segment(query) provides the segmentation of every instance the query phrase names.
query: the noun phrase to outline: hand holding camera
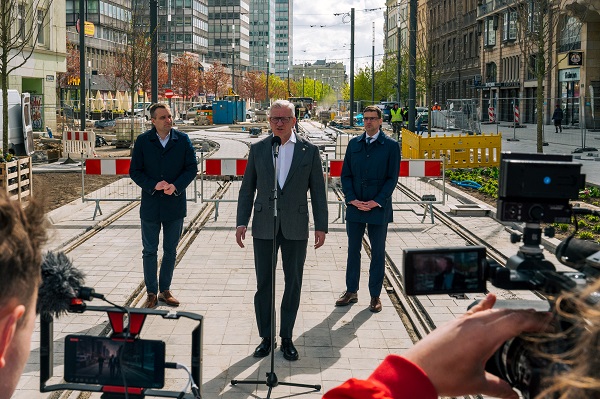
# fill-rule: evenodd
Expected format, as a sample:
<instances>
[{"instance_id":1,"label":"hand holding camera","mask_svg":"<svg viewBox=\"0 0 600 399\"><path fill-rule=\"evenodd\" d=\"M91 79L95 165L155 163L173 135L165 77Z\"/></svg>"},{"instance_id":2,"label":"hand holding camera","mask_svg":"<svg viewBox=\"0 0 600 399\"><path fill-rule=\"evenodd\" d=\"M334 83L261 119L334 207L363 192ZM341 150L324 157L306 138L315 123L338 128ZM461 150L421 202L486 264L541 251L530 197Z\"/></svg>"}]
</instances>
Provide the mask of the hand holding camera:
<instances>
[{"instance_id":1,"label":"hand holding camera","mask_svg":"<svg viewBox=\"0 0 600 399\"><path fill-rule=\"evenodd\" d=\"M472 308L464 315L438 328L408 351L402 356L422 368L430 379L440 396L457 396L467 394L483 394L497 397L518 399L518 395L507 382L485 370L485 363L505 341L524 332L540 332L545 330L552 318L551 313L526 310L492 309L496 300L495 294L488 294L485 299Z\"/></svg>"}]
</instances>

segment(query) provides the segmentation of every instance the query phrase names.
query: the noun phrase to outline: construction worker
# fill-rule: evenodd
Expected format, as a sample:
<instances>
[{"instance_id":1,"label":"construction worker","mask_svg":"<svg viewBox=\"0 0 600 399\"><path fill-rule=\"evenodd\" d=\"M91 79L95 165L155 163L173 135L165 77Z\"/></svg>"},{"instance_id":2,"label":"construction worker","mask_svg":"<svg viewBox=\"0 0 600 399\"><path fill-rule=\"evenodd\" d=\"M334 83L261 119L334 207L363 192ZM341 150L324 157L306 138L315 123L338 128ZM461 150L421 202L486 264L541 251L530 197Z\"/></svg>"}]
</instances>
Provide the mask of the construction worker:
<instances>
[{"instance_id":1,"label":"construction worker","mask_svg":"<svg viewBox=\"0 0 600 399\"><path fill-rule=\"evenodd\" d=\"M439 106L437 102L435 102L433 108L432 106L432 111L441 111L441 107Z\"/></svg>"},{"instance_id":2,"label":"construction worker","mask_svg":"<svg viewBox=\"0 0 600 399\"><path fill-rule=\"evenodd\" d=\"M391 115L391 119L390 120L392 125L393 131L393 136L394 134L398 140L399 138L403 120L402 115L402 111L399 107L397 103L395 103L390 111Z\"/></svg>"}]
</instances>

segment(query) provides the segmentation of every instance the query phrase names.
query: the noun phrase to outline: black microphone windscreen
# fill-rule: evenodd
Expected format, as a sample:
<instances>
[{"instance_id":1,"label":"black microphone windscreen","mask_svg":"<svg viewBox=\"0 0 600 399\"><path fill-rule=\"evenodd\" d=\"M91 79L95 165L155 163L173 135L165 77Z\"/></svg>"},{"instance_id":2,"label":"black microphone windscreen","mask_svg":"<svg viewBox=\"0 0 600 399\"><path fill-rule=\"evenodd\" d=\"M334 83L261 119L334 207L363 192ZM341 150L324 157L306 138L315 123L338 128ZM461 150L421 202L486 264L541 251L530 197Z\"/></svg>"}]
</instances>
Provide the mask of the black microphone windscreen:
<instances>
[{"instance_id":1,"label":"black microphone windscreen","mask_svg":"<svg viewBox=\"0 0 600 399\"><path fill-rule=\"evenodd\" d=\"M573 239L563 241L557 246L556 253L557 258L563 263L576 269L580 269L585 263L587 257L599 251L600 251L600 246L598 243L572 238Z\"/></svg>"},{"instance_id":2,"label":"black microphone windscreen","mask_svg":"<svg viewBox=\"0 0 600 399\"><path fill-rule=\"evenodd\" d=\"M37 313L47 314L56 317L66 313L69 308L71 299L76 298L80 289L84 283L84 274L79 270L74 267L71 261L64 252L59 252L55 253L50 251L45 254L41 269L42 281L38 292Z\"/></svg>"},{"instance_id":3,"label":"black microphone windscreen","mask_svg":"<svg viewBox=\"0 0 600 399\"><path fill-rule=\"evenodd\" d=\"M271 145L281 145L282 142L280 137L275 135L274 135L271 140Z\"/></svg>"}]
</instances>

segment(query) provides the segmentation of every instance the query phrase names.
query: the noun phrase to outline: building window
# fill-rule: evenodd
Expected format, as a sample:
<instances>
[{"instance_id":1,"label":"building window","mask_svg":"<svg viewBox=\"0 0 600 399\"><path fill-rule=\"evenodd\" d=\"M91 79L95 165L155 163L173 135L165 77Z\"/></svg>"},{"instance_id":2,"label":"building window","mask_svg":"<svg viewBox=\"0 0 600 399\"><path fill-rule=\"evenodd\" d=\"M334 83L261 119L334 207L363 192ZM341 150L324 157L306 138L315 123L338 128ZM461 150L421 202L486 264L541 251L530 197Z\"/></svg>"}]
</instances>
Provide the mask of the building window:
<instances>
[{"instance_id":1,"label":"building window","mask_svg":"<svg viewBox=\"0 0 600 399\"><path fill-rule=\"evenodd\" d=\"M576 50L581 48L581 34L582 24L577 18L570 16L565 15L562 20L562 28L560 32L560 40L559 51L564 52L572 50Z\"/></svg>"},{"instance_id":2,"label":"building window","mask_svg":"<svg viewBox=\"0 0 600 399\"><path fill-rule=\"evenodd\" d=\"M44 23L44 18L45 14L44 10L37 10L37 18L36 22L37 32L37 42L40 46L45 44Z\"/></svg>"},{"instance_id":3,"label":"building window","mask_svg":"<svg viewBox=\"0 0 600 399\"><path fill-rule=\"evenodd\" d=\"M494 20L491 16L484 21L484 45L487 46L495 46L496 42L496 31L494 28Z\"/></svg>"},{"instance_id":4,"label":"building window","mask_svg":"<svg viewBox=\"0 0 600 399\"><path fill-rule=\"evenodd\" d=\"M18 22L17 28L18 26L18 36L21 41L25 41L25 5L23 4L19 4L18 7L18 12L17 16Z\"/></svg>"},{"instance_id":5,"label":"building window","mask_svg":"<svg viewBox=\"0 0 600 399\"><path fill-rule=\"evenodd\" d=\"M512 41L516 40L517 34L517 14L516 10L512 10L508 9L510 10L505 11L503 15L504 24L503 27L503 41Z\"/></svg>"},{"instance_id":6,"label":"building window","mask_svg":"<svg viewBox=\"0 0 600 399\"><path fill-rule=\"evenodd\" d=\"M486 64L486 82L487 82L491 83L496 82L497 75L497 71L496 64L493 62Z\"/></svg>"}]
</instances>

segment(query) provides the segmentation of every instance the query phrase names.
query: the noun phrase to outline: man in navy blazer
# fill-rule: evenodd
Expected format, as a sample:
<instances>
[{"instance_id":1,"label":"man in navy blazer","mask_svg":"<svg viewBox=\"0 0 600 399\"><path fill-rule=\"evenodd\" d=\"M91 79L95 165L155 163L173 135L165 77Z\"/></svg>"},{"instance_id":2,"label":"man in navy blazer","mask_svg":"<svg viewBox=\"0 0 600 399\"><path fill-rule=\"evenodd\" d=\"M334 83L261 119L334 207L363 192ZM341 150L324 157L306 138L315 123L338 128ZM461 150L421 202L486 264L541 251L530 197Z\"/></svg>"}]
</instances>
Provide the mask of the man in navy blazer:
<instances>
[{"instance_id":1,"label":"man in navy blazer","mask_svg":"<svg viewBox=\"0 0 600 399\"><path fill-rule=\"evenodd\" d=\"M176 250L183 228L183 220L187 213L186 188L196 177L198 169L194 148L188 136L184 133L172 128L173 120L170 108L166 104L158 103L150 107L151 120L154 127L138 136L133 149L130 168L130 177L142 190L140 212L143 249L142 254L145 285L147 290L147 299L142 307L155 308L159 300L171 306L178 306L179 302L173 295L170 289L176 258ZM160 271L160 278L157 280L157 255L161 226L163 230L163 254Z\"/></svg>"},{"instance_id":2,"label":"man in navy blazer","mask_svg":"<svg viewBox=\"0 0 600 399\"><path fill-rule=\"evenodd\" d=\"M342 188L347 206L346 215L346 228L348 239L348 251L346 277L346 290L336 302L336 306L344 306L358 301L357 293L359 286L362 240L366 227L371 247L371 258L369 274L369 288L371 299L369 308L373 312L380 312L382 308L380 297L384 276L385 246L388 224L393 221L393 214L391 198L397 184L400 164L400 148L397 141L383 133L381 126L383 122L380 108L376 106L367 106L363 112L365 133L352 139L348 144L341 173Z\"/></svg>"},{"instance_id":3,"label":"man in navy blazer","mask_svg":"<svg viewBox=\"0 0 600 399\"><path fill-rule=\"evenodd\" d=\"M328 209L321 160L318 147L292 132L296 121L293 104L284 100L278 100L270 107L269 120L273 134L281 139L276 171L274 165L274 156L271 135L250 147L247 165L239 192L236 225L236 241L240 247L244 247L243 242L252 211L254 210L252 228L257 289L254 299L256 319L262 341L255 350L254 357L265 357L277 346L271 331L271 312L272 294L271 287L273 242L275 238L277 249L281 248L282 263L285 285L281 306L281 323L279 335L282 339L281 349L285 359L293 361L298 359L298 353L292 342L292 333L299 306L304 264L306 256L309 234L309 210L307 193L310 193L315 233L314 248L323 246L328 227ZM278 212L276 231L274 226L273 197L274 183L277 174Z\"/></svg>"}]
</instances>

